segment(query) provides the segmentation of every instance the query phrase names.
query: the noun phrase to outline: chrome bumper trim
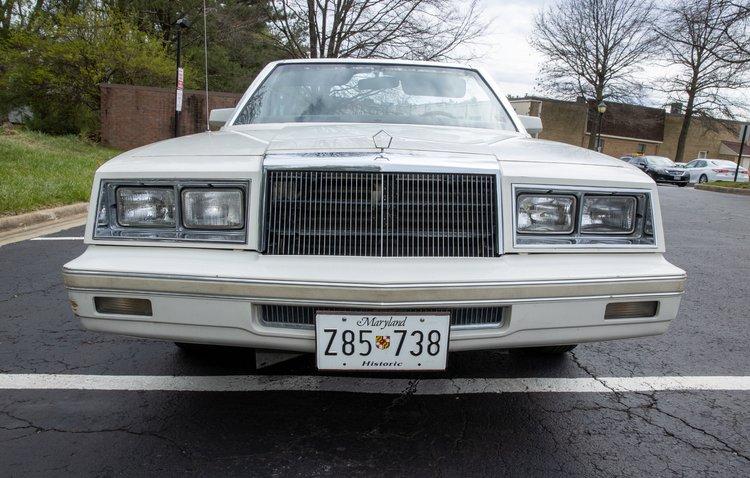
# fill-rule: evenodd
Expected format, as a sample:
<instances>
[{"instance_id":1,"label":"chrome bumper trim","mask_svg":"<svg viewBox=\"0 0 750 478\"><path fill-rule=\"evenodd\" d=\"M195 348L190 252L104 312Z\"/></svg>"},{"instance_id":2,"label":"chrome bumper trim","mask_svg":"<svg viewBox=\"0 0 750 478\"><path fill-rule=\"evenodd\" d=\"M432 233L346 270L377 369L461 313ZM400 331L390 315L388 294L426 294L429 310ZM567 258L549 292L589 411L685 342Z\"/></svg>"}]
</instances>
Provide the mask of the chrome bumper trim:
<instances>
[{"instance_id":1,"label":"chrome bumper trim","mask_svg":"<svg viewBox=\"0 0 750 478\"><path fill-rule=\"evenodd\" d=\"M166 275L104 272L65 269L63 273L65 287L74 290L123 292L132 293L182 295L223 298L234 298L281 303L329 304L378 306L415 305L510 303L524 301L579 299L598 297L628 297L650 295L681 294L684 289L685 275L544 281L447 283L410 283L398 284L310 282Z\"/></svg>"}]
</instances>

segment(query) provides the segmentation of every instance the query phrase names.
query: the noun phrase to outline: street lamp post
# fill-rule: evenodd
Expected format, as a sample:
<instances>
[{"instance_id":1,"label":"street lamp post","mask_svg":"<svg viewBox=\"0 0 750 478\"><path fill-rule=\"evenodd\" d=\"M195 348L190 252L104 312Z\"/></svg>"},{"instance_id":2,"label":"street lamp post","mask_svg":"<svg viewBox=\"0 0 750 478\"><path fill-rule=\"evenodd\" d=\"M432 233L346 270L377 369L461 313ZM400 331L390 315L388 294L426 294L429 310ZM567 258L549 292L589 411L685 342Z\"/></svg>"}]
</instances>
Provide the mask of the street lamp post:
<instances>
[{"instance_id":1,"label":"street lamp post","mask_svg":"<svg viewBox=\"0 0 750 478\"><path fill-rule=\"evenodd\" d=\"M176 37L176 91L175 102L174 125L174 137L179 137L179 118L182 107L182 100L184 76L183 70L181 66L181 31L190 27L190 24L186 16L176 21L177 30Z\"/></svg>"},{"instance_id":2,"label":"street lamp post","mask_svg":"<svg viewBox=\"0 0 750 478\"><path fill-rule=\"evenodd\" d=\"M601 132L602 120L603 116L607 109L607 105L602 101L597 105L598 117L597 133L596 142L596 148L598 152L602 152L603 149L601 143Z\"/></svg>"}]
</instances>

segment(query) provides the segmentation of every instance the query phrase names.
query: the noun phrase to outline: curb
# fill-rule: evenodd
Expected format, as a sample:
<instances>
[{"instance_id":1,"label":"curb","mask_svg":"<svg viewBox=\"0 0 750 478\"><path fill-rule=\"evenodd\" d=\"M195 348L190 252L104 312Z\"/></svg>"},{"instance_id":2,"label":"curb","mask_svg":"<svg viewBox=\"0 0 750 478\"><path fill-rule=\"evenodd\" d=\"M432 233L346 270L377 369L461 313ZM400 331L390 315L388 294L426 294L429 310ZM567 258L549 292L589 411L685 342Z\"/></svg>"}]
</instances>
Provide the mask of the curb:
<instances>
[{"instance_id":1,"label":"curb","mask_svg":"<svg viewBox=\"0 0 750 478\"><path fill-rule=\"evenodd\" d=\"M746 195L750 195L750 189L724 187L718 186L713 186L702 184L696 184L695 189L717 192L731 194Z\"/></svg>"},{"instance_id":2,"label":"curb","mask_svg":"<svg viewBox=\"0 0 750 478\"><path fill-rule=\"evenodd\" d=\"M75 216L81 216L86 214L88 209L88 203L81 202L75 204L53 208L31 212L13 216L4 217L0 217L0 233L19 232L44 223L49 223L69 219Z\"/></svg>"}]
</instances>

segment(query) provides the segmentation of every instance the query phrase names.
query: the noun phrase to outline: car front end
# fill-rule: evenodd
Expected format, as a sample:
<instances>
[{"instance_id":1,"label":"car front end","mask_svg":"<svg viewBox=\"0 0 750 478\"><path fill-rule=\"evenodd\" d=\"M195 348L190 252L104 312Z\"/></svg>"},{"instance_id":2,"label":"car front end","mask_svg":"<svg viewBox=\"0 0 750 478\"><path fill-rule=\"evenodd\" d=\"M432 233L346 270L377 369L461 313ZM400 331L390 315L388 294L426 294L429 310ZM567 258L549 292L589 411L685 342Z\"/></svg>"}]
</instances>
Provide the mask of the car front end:
<instances>
[{"instance_id":1,"label":"car front end","mask_svg":"<svg viewBox=\"0 0 750 478\"><path fill-rule=\"evenodd\" d=\"M96 174L85 236L86 252L64 266L64 278L74 312L88 330L175 341L315 353L320 369L375 370L441 370L450 351L562 345L661 334L677 314L686 274L663 258L665 244L656 185L648 176L622 162L579 148L531 139L514 113L508 113L514 129L493 131L462 126L382 123L244 124L231 123L221 131L171 140L129 152L105 164ZM403 74L402 83L416 78Z\"/></svg>"},{"instance_id":2,"label":"car front end","mask_svg":"<svg viewBox=\"0 0 750 478\"><path fill-rule=\"evenodd\" d=\"M649 173L654 180L658 183L681 185L687 185L690 181L690 176L689 172L681 168L654 168L649 171Z\"/></svg>"}]
</instances>

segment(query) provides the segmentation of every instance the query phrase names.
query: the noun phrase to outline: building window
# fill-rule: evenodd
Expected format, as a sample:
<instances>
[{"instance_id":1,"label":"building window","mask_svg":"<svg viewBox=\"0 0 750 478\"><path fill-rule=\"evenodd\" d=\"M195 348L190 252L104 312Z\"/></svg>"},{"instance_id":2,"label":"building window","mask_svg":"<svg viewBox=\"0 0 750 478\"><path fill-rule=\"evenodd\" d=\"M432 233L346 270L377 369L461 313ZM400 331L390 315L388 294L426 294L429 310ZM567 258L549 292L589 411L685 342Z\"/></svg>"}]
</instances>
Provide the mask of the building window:
<instances>
[{"instance_id":1,"label":"building window","mask_svg":"<svg viewBox=\"0 0 750 478\"><path fill-rule=\"evenodd\" d=\"M637 153L642 155L645 154L646 149L646 145L642 143L639 143L637 147Z\"/></svg>"},{"instance_id":2,"label":"building window","mask_svg":"<svg viewBox=\"0 0 750 478\"><path fill-rule=\"evenodd\" d=\"M707 158L707 151L699 151L698 156L698 158L703 159Z\"/></svg>"}]
</instances>

